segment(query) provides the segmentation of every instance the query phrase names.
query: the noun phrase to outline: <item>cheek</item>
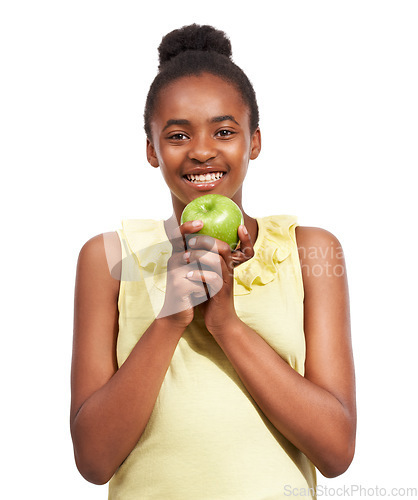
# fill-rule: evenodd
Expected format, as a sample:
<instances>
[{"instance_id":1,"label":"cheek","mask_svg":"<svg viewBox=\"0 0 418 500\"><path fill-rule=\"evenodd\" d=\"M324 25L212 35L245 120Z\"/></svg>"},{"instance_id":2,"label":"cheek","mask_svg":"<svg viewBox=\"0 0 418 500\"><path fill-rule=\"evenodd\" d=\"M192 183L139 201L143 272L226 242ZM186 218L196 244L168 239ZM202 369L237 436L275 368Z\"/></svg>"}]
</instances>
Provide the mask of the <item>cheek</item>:
<instances>
[{"instance_id":1,"label":"cheek","mask_svg":"<svg viewBox=\"0 0 418 500\"><path fill-rule=\"evenodd\" d=\"M177 148L164 147L164 145L159 145L158 149L156 149L157 157L159 159L161 167L162 165L169 169L172 169L176 167L181 158L181 152Z\"/></svg>"},{"instance_id":2,"label":"cheek","mask_svg":"<svg viewBox=\"0 0 418 500\"><path fill-rule=\"evenodd\" d=\"M246 139L243 138L238 144L237 142L235 149L233 153L237 161L241 162L241 164L247 166L250 156L250 142Z\"/></svg>"}]
</instances>

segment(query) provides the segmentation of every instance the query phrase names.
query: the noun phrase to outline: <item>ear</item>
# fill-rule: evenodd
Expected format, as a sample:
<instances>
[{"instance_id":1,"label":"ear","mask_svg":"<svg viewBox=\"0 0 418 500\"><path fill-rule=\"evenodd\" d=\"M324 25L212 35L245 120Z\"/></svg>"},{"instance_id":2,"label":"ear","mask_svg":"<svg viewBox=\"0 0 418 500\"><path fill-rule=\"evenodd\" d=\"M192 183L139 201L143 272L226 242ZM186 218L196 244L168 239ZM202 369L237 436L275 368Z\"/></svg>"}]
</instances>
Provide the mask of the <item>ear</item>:
<instances>
[{"instance_id":1,"label":"ear","mask_svg":"<svg viewBox=\"0 0 418 500\"><path fill-rule=\"evenodd\" d=\"M159 163L154 146L153 145L149 139L147 137L146 146L146 153L148 162L155 168L159 168Z\"/></svg>"},{"instance_id":2,"label":"ear","mask_svg":"<svg viewBox=\"0 0 418 500\"><path fill-rule=\"evenodd\" d=\"M260 153L261 149L261 134L260 129L258 126L257 128L253 135L251 140L250 159L252 160L257 158Z\"/></svg>"}]
</instances>

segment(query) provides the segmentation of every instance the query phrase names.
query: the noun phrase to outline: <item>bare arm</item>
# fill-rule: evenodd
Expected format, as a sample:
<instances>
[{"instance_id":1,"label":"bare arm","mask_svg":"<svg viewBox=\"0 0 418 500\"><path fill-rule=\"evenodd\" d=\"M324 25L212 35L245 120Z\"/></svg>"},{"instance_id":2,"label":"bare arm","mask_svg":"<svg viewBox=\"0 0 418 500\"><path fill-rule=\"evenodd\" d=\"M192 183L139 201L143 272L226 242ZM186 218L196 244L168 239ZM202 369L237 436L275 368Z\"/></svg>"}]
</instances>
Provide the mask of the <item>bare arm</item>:
<instances>
[{"instance_id":1,"label":"bare arm","mask_svg":"<svg viewBox=\"0 0 418 500\"><path fill-rule=\"evenodd\" d=\"M148 421L175 349L184 329L174 325L166 318L155 320L140 339L123 365L117 370L116 341L118 333L118 307L119 280L110 275L102 235L98 235L87 242L80 251L77 267L74 312L74 336L71 381L72 394L70 423L76 463L80 472L88 481L98 484L106 483L137 443ZM120 243L116 233L106 233L107 244L113 240L113 255L118 252L120 262Z\"/></svg>"},{"instance_id":2,"label":"bare arm","mask_svg":"<svg viewBox=\"0 0 418 500\"><path fill-rule=\"evenodd\" d=\"M352 461L355 445L356 417L354 371L351 347L348 291L344 259L338 240L329 232L316 228L297 228L305 293L304 309L305 313L306 361L304 378L294 370L253 330L242 322L234 320L232 324L226 324L223 331L211 332L230 360L251 395L274 426L308 457L325 476L334 477L344 472Z\"/></svg>"}]
</instances>

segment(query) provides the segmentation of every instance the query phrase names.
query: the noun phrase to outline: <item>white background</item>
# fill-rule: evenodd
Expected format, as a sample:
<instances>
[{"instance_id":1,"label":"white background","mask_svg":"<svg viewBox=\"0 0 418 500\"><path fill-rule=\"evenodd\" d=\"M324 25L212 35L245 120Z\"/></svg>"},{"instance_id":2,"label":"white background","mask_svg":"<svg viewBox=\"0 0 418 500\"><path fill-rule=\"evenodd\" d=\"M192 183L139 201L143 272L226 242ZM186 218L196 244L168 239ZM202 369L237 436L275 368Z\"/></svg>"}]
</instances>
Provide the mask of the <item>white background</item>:
<instances>
[{"instance_id":1,"label":"white background","mask_svg":"<svg viewBox=\"0 0 418 500\"><path fill-rule=\"evenodd\" d=\"M253 216L287 213L298 215L300 224L323 227L336 235L345 250L351 297L352 330L357 376L358 406L358 441L355 459L346 474L334 479L319 478L319 484L332 488L357 485L367 488L416 487L416 360L417 356L416 293L417 206L414 200L418 162L418 29L418 4L413 1L302 1L284 2L73 1L1 2L0 14L1 86L0 98L2 274L3 282L2 314L1 413L3 488L10 487L7 499L106 499L107 487L88 484L75 469L69 430L70 374L75 269L79 249L91 236L118 228L123 218L167 218L171 213L170 196L159 171L146 162L142 115L146 94L157 69L157 48L164 33L193 22L223 28L231 39L235 62L246 71L256 90L260 108L263 149L259 158L251 163L244 191L244 208Z\"/></svg>"}]
</instances>

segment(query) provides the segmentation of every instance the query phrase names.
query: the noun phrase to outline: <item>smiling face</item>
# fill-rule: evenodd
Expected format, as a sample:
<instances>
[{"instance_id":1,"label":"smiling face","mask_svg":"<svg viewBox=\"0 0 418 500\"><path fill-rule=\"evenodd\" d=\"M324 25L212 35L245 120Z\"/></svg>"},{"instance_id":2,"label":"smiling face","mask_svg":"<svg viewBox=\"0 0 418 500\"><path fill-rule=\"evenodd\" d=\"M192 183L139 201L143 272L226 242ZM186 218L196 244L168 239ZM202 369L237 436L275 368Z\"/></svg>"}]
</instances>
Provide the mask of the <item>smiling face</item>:
<instances>
[{"instance_id":1,"label":"smiling face","mask_svg":"<svg viewBox=\"0 0 418 500\"><path fill-rule=\"evenodd\" d=\"M173 207L178 220L183 209L190 201L204 194L222 194L234 200L242 209L242 185L247 171L249 160L257 157L261 149L260 130L250 133L249 108L243 101L240 93L233 85L214 75L206 73L199 76L182 77L161 90L151 122L152 143L147 139L147 159L152 166L161 168L162 174L172 194Z\"/></svg>"}]
</instances>

